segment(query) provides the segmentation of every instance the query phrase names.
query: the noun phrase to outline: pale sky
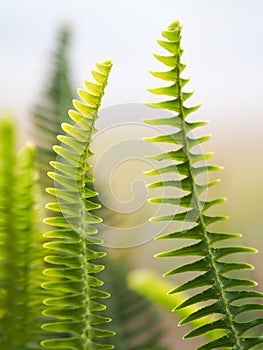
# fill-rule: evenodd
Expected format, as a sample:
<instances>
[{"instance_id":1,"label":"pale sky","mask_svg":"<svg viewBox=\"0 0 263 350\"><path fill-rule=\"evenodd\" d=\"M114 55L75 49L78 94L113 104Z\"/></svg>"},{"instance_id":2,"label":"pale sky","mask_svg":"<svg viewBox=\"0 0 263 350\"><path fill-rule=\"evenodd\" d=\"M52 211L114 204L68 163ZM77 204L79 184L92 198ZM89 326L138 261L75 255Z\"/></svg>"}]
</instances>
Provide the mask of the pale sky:
<instances>
[{"instance_id":1,"label":"pale sky","mask_svg":"<svg viewBox=\"0 0 263 350\"><path fill-rule=\"evenodd\" d=\"M184 57L188 63L187 72L192 78L189 88L196 88L196 100L203 102L203 112L208 119L219 118L229 118L236 122L246 123L246 119L256 121L262 120L263 104L263 92L261 87L263 78L263 0L248 1L244 0L135 0L131 1L49 0L42 1L30 0L2 0L0 15L1 30L0 35L1 49L0 110L7 109L13 110L19 118L25 118L32 105L36 102L46 82L50 65L49 58L54 46L58 26L65 22L70 22L73 32L71 55L75 86L82 86L82 81L89 77L89 72L95 62L111 56L115 63L104 102L106 106L129 102L141 103L152 98L145 88L156 84L156 79L151 77L147 70L161 67L152 56L152 52L161 52L155 40L173 19L178 18L184 26L183 35Z\"/></svg>"}]
</instances>

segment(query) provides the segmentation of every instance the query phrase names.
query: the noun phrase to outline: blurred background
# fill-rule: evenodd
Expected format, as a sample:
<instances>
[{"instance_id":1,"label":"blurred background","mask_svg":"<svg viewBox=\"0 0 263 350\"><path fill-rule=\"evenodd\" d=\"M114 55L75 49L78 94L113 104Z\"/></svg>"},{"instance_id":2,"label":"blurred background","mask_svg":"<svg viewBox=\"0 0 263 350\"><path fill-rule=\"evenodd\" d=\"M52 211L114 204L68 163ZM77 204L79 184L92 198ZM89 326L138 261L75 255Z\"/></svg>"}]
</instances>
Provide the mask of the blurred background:
<instances>
[{"instance_id":1,"label":"blurred background","mask_svg":"<svg viewBox=\"0 0 263 350\"><path fill-rule=\"evenodd\" d=\"M228 201L216 211L230 216L230 220L217 226L217 230L226 230L243 234L243 244L257 248L259 253L246 258L257 267L250 275L260 283L258 289L263 291L263 272L260 267L263 260L262 222L263 174L262 152L263 146L263 101L262 94L263 66L262 23L263 3L259 0L248 2L244 0L189 1L167 0L163 2L152 0L125 2L116 0L95 2L80 0L71 1L53 0L38 2L31 0L10 0L1 4L0 21L2 28L0 35L1 49L0 112L11 111L17 120L20 146L28 139L37 140L33 125L34 115L52 89L50 81L55 74L55 67L64 28L68 35L66 42L67 74L73 98L77 87L82 87L84 80L88 78L95 62L110 57L114 60L114 66L104 100L99 124L100 132L95 139L93 150L97 153L94 163L98 189L107 194L99 198L106 207L107 216L103 233L110 255L129 261L129 269L152 269L161 274L174 267L177 261L157 260L152 255L167 248L167 242L153 240L156 234L150 232L153 226L148 226L148 219L157 210L145 201L147 197L155 194L145 192L144 183L152 182L141 173L150 169L150 164L143 159L144 154L156 154L158 150L141 144L142 137L156 132L142 125L142 119L151 119L157 112L143 106L144 101L155 100L145 88L158 84L148 71L157 70L161 67L152 56L152 52L160 52L156 39L171 21L178 18L184 26L183 36L184 57L187 63L186 75L191 74L190 88L197 88L192 103L202 101L202 106L193 118L197 120L203 119L211 122L203 129L214 137L201 148L205 151L216 152L210 163L225 166L219 176L223 181L212 190L214 196L227 196ZM177 319L166 311L160 311L163 315L164 324L168 329L164 342L172 349L194 349L196 340L179 343L178 338L185 331L177 330ZM171 283L178 284L177 278L171 278Z\"/></svg>"}]
</instances>

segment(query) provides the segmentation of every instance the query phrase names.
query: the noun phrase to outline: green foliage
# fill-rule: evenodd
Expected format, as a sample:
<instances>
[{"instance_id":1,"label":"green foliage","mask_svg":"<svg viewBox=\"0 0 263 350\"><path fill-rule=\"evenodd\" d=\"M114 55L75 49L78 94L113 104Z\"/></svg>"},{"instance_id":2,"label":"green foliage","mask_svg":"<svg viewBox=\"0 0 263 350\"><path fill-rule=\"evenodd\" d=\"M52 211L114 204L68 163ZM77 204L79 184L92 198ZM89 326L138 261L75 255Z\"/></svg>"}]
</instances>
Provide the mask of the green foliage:
<instances>
[{"instance_id":1,"label":"green foliage","mask_svg":"<svg viewBox=\"0 0 263 350\"><path fill-rule=\"evenodd\" d=\"M15 150L15 132L13 122L8 118L3 118L0 122L0 137L1 141L0 148L0 241L0 311L1 315L0 322L1 337L0 342L1 350L14 350L29 349L32 345L37 348L36 342L40 340L41 331L40 324L37 320L41 314L41 293L40 284L42 267L41 246L42 239L37 222L39 218L35 204L36 198L36 174L34 165L35 151L32 146L25 147L16 157Z\"/></svg>"},{"instance_id":2,"label":"green foliage","mask_svg":"<svg viewBox=\"0 0 263 350\"><path fill-rule=\"evenodd\" d=\"M112 65L110 59L97 64L97 70L92 71L95 82L85 81L86 89L79 89L78 93L83 102L74 99L73 104L76 109L67 112L73 95L68 71L67 54L69 31L63 28L55 59L54 75L41 103L34 110L34 131L37 143L37 163L41 178L41 184L49 184L47 192L56 199L47 205L51 216L44 221L53 228L43 236L47 239L43 250L39 213L36 203L41 201L38 196L37 179L35 168L35 148L28 146L16 155L14 123L8 117L0 120L0 334L0 350L28 350L41 348L71 350L105 350L114 348L132 350L164 350L160 340L162 333L151 303L126 286L127 267L122 261L105 258L105 253L100 251L102 240L96 237L97 226L102 220L92 212L100 207L90 171L89 159L93 154L90 149L98 112ZM155 55L157 60L169 67L168 71L152 72L153 76L172 83L171 85L149 90L154 94L168 96L168 100L147 105L171 111L172 117L146 121L152 125L168 127L171 132L147 139L151 142L159 142L169 146L169 150L152 158L164 164L161 168L148 172L149 176L162 175L162 181L151 184L149 188L180 188L181 196L149 199L152 203L172 205L175 210L170 214L152 218L156 222L183 222L179 231L164 234L157 239L169 239L173 243L175 238L195 241L188 245L158 254L157 257L186 257L191 261L164 274L171 277L188 271L195 277L171 290L169 296L165 295L168 286L149 274L133 274L129 276L130 286L151 300L170 308L183 319L180 324L191 324L193 328L184 338L203 336L210 340L198 350L205 350L221 348L246 350L263 344L263 336L257 336L254 328L263 324L263 317L256 318L263 306L259 301L263 294L246 287L253 287L256 282L236 276L238 271L253 269L252 265L233 261L233 254L255 252L252 248L226 245L225 240L236 238L241 235L213 231L209 226L226 218L207 214L207 210L223 202L223 197L207 201L203 195L207 189L218 182L201 183L199 176L207 172L216 171L221 167L207 165L206 161L212 155L198 153L193 149L210 137L193 137L191 131L207 123L189 121L188 116L200 106L191 107L186 103L193 93L182 90L189 80L181 76L186 64L182 62L181 27L179 22L175 21L163 33L163 40L158 41L161 47L169 52L169 56ZM99 288L103 283L101 279L106 281L106 289L114 296L102 304L101 299L111 296ZM117 330L117 335L113 340L114 345L108 344L108 337L115 334L109 328ZM46 175L49 160L54 170ZM104 315L106 305L113 320ZM62 143L52 149L57 139ZM46 267L42 273L44 254ZM96 261L104 256L100 265Z\"/></svg>"},{"instance_id":3,"label":"green foliage","mask_svg":"<svg viewBox=\"0 0 263 350\"><path fill-rule=\"evenodd\" d=\"M81 350L112 349L113 345L96 343L97 338L110 336L114 333L96 326L110 321L110 318L99 315L97 311L102 311L105 307L98 299L109 297L109 294L97 288L103 284L95 275L105 267L92 262L106 254L92 247L103 242L99 238L94 237L98 230L92 226L102 220L90 212L98 207L98 205L88 199L96 196L96 192L89 188L89 184L93 182L93 178L87 174L89 169L88 158L93 155L89 148L92 140L92 135L95 131L95 123L98 111L112 65L111 61L107 60L97 64L97 70L91 71L96 83L85 81L86 90L78 89L79 96L83 101L74 100L73 104L77 111L70 109L69 114L73 124L63 123L61 128L66 132L65 136L57 136L62 145L53 147L58 159L51 164L55 171L48 174L55 183L55 188L48 188L47 192L56 197L57 202L47 204L49 209L61 215L50 217L44 221L54 228L44 235L51 240L44 245L49 251L49 255L45 256L45 261L54 266L45 269L44 273L49 280L43 284L43 288L58 294L44 300L45 306L44 315L53 318L50 322L44 324L43 329L59 333L57 338L43 340L42 345L47 348L68 350L73 349Z\"/></svg>"},{"instance_id":4,"label":"green foliage","mask_svg":"<svg viewBox=\"0 0 263 350\"><path fill-rule=\"evenodd\" d=\"M111 328L115 330L116 334L113 339L116 349L137 350L166 350L165 346L161 345L164 332L160 327L159 315L152 302L151 302L141 295L127 286L126 277L129 270L128 265L123 256L110 258L108 254L103 260L104 264L107 268L101 273L105 282L105 286L112 296L106 301L107 309L112 318Z\"/></svg>"},{"instance_id":5,"label":"green foliage","mask_svg":"<svg viewBox=\"0 0 263 350\"><path fill-rule=\"evenodd\" d=\"M66 27L61 29L59 36L59 41L58 46L53 58L53 62L54 66L53 71L53 75L48 82L49 85L43 96L42 101L34 108L33 117L33 126L35 139L37 147L36 161L40 176L41 183L46 187L51 185L51 180L46 175L47 171L51 170L49 164L50 160L55 160L56 155L52 148L57 141L56 136L60 133L62 133L61 126L61 122L69 122L68 110L71 106L73 94L73 90L71 85L68 60L68 50L70 35L69 29Z\"/></svg>"},{"instance_id":6,"label":"green foliage","mask_svg":"<svg viewBox=\"0 0 263 350\"><path fill-rule=\"evenodd\" d=\"M128 274L127 278L128 286L135 291L140 294L157 304L162 305L166 309L170 310L174 308L174 305L180 305L183 301L189 297L186 292L178 294L169 294L169 292L174 286L171 282L163 280L158 274L151 270L133 270ZM195 305L191 305L187 309L174 309L174 315L177 317L184 318L193 313L197 311L197 307ZM188 322L195 327L199 327L206 323L210 322L212 317L209 315L201 320L199 319ZM223 332L217 331L216 334L203 334L208 338L213 339Z\"/></svg>"},{"instance_id":7,"label":"green foliage","mask_svg":"<svg viewBox=\"0 0 263 350\"><path fill-rule=\"evenodd\" d=\"M55 68L54 73L50 80L50 86L43 98L42 104L35 109L34 120L33 118L35 131L40 137L41 145L38 149L37 156L37 163L42 175L40 179L43 186L51 185L52 180L45 175L49 167L48 163L51 159L55 160L55 154L51 148L56 140L56 135L61 133L60 123L69 119L67 115L67 110L71 101L71 90L69 79L69 72L67 60L68 36L67 30L61 32L61 40L55 58ZM105 301L109 313L114 321L104 326L110 328L118 330L117 334L112 341L116 347L121 349L136 343L136 337L140 330L136 328L133 333L129 328L129 321L124 317L125 311L123 307L119 307L119 295L125 296L126 294L135 298L135 293L127 288L122 269L117 268L112 260L105 257L101 263L108 267L102 272L101 277L105 283L105 289L113 296ZM143 320L151 316L153 312L152 307L144 298L136 294L136 298L137 302L135 308L140 303L145 304L143 309L140 309L140 313L139 318ZM153 332L148 332L140 341L139 347L143 347L143 342L147 341L150 342L153 337ZM102 208L98 209L99 215L106 219L110 216L103 206ZM101 204L97 196L92 199L94 203ZM113 278L119 281L118 285L111 281ZM99 343L104 343L109 340L102 338ZM89 183L89 189L94 190L93 184ZM52 126L51 120L44 115L45 113L52 118ZM129 308L129 313L132 314L133 308ZM111 220L115 218L111 215ZM38 135L37 141L40 139ZM156 340L156 332L155 334L155 342ZM57 212L56 215L61 214ZM42 115L39 111L43 112Z\"/></svg>"},{"instance_id":8,"label":"green foliage","mask_svg":"<svg viewBox=\"0 0 263 350\"><path fill-rule=\"evenodd\" d=\"M163 187L177 187L183 190L183 196L179 198L156 198L149 201L156 203L168 203L180 207L182 211L163 216L156 217L151 221L187 222L190 226L177 232L167 233L157 238L162 239L192 239L197 241L181 248L158 254L157 257L179 257L184 256L195 257L194 261L170 271L165 275L174 275L186 272L198 272L197 276L174 289L170 293L177 293L192 290L194 294L179 305L175 305L176 310L197 304L198 310L183 319L179 324L186 324L202 318L207 315L215 314L217 319L193 330L186 334L185 338L195 337L214 330L223 329L224 335L213 341L209 342L198 348L200 350L222 348L241 349L245 350L250 349L257 344L263 344L263 336L248 337L246 331L263 323L263 318L254 318L244 322L240 322L238 316L248 311L263 309L263 305L258 302L253 303L245 301L249 298L262 298L263 294L246 288L257 284L249 279L234 278L229 272L252 268L252 266L241 262L235 263L225 259L225 257L231 258L233 254L255 252L255 249L237 246L224 246L216 244L217 242L239 237L235 234L216 232L207 227L211 224L225 219L225 217L208 215L207 210L211 207L224 201L224 199L204 200L201 195L206 189L216 183L216 181L205 184L200 183L199 175L203 173L218 170L218 167L207 165L199 165L199 161L208 159L211 154L204 154L194 153L193 147L207 140L207 136L196 138L189 135L192 130L205 124L202 122L191 122L186 118L189 114L197 110L199 106L189 107L186 102L193 92L185 92L183 88L189 80L181 76L185 66L181 59L183 51L181 44L181 26L179 21L174 21L162 34L164 40L158 40L159 45L171 54L167 56L154 55L159 60L171 69L167 71L152 72L153 76L172 83L170 85L159 88L149 89L153 94L169 96L164 102L148 103L152 107L166 109L172 113L172 117L145 121L152 125L166 125L174 128L171 133L154 137L146 140L153 142L163 142L174 146L169 152L152 157L162 162L168 159L173 163L147 173L151 175L160 174L176 174L181 176L181 180L165 179L148 186L152 188ZM195 289L200 287L207 289L196 292Z\"/></svg>"}]
</instances>

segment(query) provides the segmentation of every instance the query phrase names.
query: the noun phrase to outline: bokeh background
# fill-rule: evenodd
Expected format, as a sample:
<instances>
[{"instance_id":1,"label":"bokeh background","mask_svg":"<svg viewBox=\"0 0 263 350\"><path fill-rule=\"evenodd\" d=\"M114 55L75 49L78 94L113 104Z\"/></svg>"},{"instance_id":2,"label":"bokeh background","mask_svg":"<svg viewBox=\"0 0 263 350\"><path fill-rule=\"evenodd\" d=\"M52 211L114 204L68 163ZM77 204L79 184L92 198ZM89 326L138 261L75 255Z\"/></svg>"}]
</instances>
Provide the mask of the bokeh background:
<instances>
[{"instance_id":1,"label":"bokeh background","mask_svg":"<svg viewBox=\"0 0 263 350\"><path fill-rule=\"evenodd\" d=\"M173 19L178 18L184 26L183 35L184 56L188 64L186 73L191 75L190 87L197 88L193 102L202 101L203 105L195 117L211 121L205 130L214 136L203 148L215 152L212 163L225 166L220 175L222 182L212 191L216 195L228 197L228 201L217 210L230 216L230 220L222 224L217 228L243 233L243 243L257 248L259 253L248 258L257 268L251 274L259 283L259 290L263 290L263 273L261 266L263 259L263 227L262 223L263 175L262 153L263 145L263 93L262 89L263 73L263 24L262 20L263 4L261 0L246 1L242 0L202 0L130 1L103 1L77 0L73 1L51 0L42 1L26 0L9 0L1 3L0 20L1 25L0 38L1 48L0 111L12 111L16 118L20 133L20 145L32 137L31 122L33 108L47 85L53 62L50 58L55 50L60 26L67 25L71 32L69 56L71 81L74 87L81 87L95 61L110 57L114 60L114 66L105 98L101 117L109 118L101 123L102 130L111 126L111 117L115 116L114 123L140 122L144 117L142 103L154 99L146 89L156 84L155 80L147 71L160 68L151 53L160 51L156 42L161 32ZM100 178L101 189L109 179L115 183L108 195L108 202L119 200L120 207L135 197L144 204L145 196L141 196L142 186L132 186L139 180L146 181L138 172L145 170L141 154L136 161L129 158L115 168L112 177ZM133 268L151 268L163 274L174 262L154 259L152 255L164 249L167 243L148 240L131 248L111 249L113 254L128 255ZM110 225L117 228L129 227L131 220L148 220L147 208L142 212L116 214ZM176 343L173 335L176 324L172 316L165 314L167 326L171 334L166 340L175 350L177 344L185 344L178 348L190 349L196 342ZM120 134L112 132L104 144L95 141L94 147L100 154L119 139ZM118 130L123 135L136 135L136 128L128 131ZM151 110L146 109L145 116L151 118ZM115 107L124 105L123 109ZM142 136L139 131L137 138Z\"/></svg>"}]
</instances>

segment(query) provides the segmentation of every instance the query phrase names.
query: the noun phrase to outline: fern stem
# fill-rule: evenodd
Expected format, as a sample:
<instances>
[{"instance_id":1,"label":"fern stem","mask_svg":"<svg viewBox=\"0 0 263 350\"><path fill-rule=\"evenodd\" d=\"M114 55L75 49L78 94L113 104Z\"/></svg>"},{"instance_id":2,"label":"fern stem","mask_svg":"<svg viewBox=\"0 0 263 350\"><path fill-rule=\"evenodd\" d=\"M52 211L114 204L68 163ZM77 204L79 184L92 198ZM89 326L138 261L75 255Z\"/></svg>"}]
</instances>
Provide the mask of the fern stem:
<instances>
[{"instance_id":1,"label":"fern stem","mask_svg":"<svg viewBox=\"0 0 263 350\"><path fill-rule=\"evenodd\" d=\"M87 135L87 142L82 154L80 158L81 167L82 165L80 178L82 179L81 186L79 191L82 195L82 201L81 206L82 204L81 214L82 222L79 226L83 229L85 226L85 216L86 208L84 202L85 198L84 197L84 193L83 191L86 185L85 179L85 175L87 172L86 164L87 160L87 154L89 150L92 135L94 131L96 119L97 119L97 111L96 111L91 123L90 129ZM81 235L82 249L81 253L83 257L84 268L87 273L82 277L85 282L85 286L84 291L86 298L85 305L87 309L85 317L86 321L86 326L83 330L83 335L87 340L86 347L85 349L89 347L88 342L90 338L89 331L92 326L89 319L91 312L89 304L90 300L89 285L86 277L90 274L88 263L88 258L86 254L87 244L84 237ZM102 89L98 97L97 109L100 107L102 99L107 82L106 80L102 85Z\"/></svg>"}]
</instances>

